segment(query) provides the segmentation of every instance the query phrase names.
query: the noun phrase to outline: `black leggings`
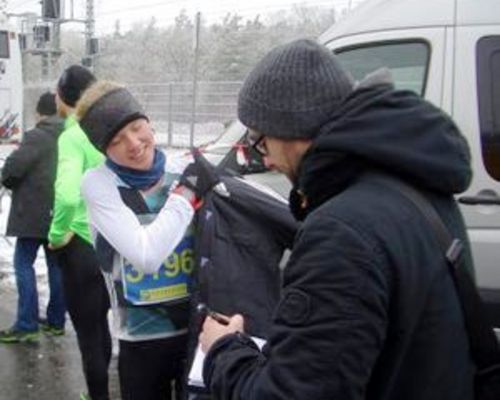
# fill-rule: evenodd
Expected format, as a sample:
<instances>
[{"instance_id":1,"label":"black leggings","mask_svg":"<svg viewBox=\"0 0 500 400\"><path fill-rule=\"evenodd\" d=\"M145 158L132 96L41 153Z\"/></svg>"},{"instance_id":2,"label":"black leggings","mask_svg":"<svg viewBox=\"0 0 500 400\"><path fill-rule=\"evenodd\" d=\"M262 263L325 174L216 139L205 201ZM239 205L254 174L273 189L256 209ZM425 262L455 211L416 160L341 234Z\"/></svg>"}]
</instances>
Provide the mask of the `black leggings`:
<instances>
[{"instance_id":1,"label":"black leggings","mask_svg":"<svg viewBox=\"0 0 500 400\"><path fill-rule=\"evenodd\" d=\"M108 368L112 351L112 343L107 318L109 307L109 298L103 277L100 271L96 255L93 247L82 239L75 235L68 245L56 252L62 274L62 283L68 311L75 330L82 359L83 369L88 389L88 393L93 400L109 400L108 381Z\"/></svg>"},{"instance_id":2,"label":"black leggings","mask_svg":"<svg viewBox=\"0 0 500 400\"><path fill-rule=\"evenodd\" d=\"M119 345L120 349L118 363L122 400L172 400L172 384L175 388L175 399L181 399L183 390L182 383L187 344L187 335L173 338L132 342L120 340Z\"/></svg>"}]
</instances>

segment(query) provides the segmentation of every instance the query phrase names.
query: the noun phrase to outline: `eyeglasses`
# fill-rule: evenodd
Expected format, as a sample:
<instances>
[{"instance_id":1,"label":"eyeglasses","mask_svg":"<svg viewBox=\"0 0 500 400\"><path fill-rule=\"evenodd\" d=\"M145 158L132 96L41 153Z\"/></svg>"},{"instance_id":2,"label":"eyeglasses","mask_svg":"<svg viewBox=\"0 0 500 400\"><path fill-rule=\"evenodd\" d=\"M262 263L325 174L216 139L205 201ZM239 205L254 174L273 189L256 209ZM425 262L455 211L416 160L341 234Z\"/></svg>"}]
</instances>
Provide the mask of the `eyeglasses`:
<instances>
[{"instance_id":1,"label":"eyeglasses","mask_svg":"<svg viewBox=\"0 0 500 400\"><path fill-rule=\"evenodd\" d=\"M256 132L252 131L248 131L247 138L247 140L250 146L255 149L255 150L260 156L264 157L268 155L268 151L265 140L265 136Z\"/></svg>"}]
</instances>

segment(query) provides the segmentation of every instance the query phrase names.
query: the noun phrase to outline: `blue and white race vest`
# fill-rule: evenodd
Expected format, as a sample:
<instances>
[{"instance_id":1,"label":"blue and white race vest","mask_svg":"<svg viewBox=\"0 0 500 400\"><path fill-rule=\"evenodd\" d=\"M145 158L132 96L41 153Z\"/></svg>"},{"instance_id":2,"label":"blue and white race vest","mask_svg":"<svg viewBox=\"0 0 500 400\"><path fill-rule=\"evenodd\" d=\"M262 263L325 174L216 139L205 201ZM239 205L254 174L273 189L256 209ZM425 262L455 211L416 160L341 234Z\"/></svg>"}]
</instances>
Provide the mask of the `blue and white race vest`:
<instances>
[{"instance_id":1,"label":"blue and white race vest","mask_svg":"<svg viewBox=\"0 0 500 400\"><path fill-rule=\"evenodd\" d=\"M111 271L104 273L111 299L113 314L113 332L118 339L132 341L138 341L165 338L187 333L189 321L191 283L191 279L194 266L194 256L193 252L194 244L193 227L189 226L182 240L154 274L147 274L139 271L118 253L114 252ZM129 188L119 187L124 202L137 216L142 225L146 225L152 222L164 204L168 195L169 187L177 176L166 173L163 186L151 196L143 198L140 193ZM133 204L123 195L122 190L135 193ZM140 213L145 210L149 208L149 213Z\"/></svg>"}]
</instances>

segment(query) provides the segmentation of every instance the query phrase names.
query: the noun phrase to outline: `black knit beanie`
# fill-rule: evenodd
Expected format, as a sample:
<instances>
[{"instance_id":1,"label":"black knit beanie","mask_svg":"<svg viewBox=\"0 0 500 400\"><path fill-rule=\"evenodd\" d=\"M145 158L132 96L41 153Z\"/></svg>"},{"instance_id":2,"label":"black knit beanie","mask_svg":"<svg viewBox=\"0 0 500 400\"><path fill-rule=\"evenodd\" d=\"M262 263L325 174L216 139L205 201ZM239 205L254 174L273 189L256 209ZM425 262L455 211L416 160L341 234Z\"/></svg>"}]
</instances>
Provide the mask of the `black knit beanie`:
<instances>
[{"instance_id":1,"label":"black knit beanie","mask_svg":"<svg viewBox=\"0 0 500 400\"><path fill-rule=\"evenodd\" d=\"M59 96L64 103L71 107L74 107L84 90L97 80L92 73L87 69L79 65L72 65L63 72L57 84L57 91Z\"/></svg>"},{"instance_id":2,"label":"black knit beanie","mask_svg":"<svg viewBox=\"0 0 500 400\"><path fill-rule=\"evenodd\" d=\"M247 77L239 94L238 105L238 117L244 125L268 136L286 139L313 138L318 134L319 129L330 117L345 97L352 92L354 83L351 77L341 66L339 61L330 50L312 40L301 39L273 49L257 64Z\"/></svg>"},{"instance_id":3,"label":"black knit beanie","mask_svg":"<svg viewBox=\"0 0 500 400\"><path fill-rule=\"evenodd\" d=\"M41 95L39 99L36 107L36 111L39 115L46 116L50 116L55 115L57 111L56 106L54 93L46 92Z\"/></svg>"},{"instance_id":4,"label":"black knit beanie","mask_svg":"<svg viewBox=\"0 0 500 400\"><path fill-rule=\"evenodd\" d=\"M117 88L107 93L98 99L87 111L80 120L80 126L87 135L92 144L104 154L108 145L115 135L128 123L141 118L148 120L141 105L126 88Z\"/></svg>"}]
</instances>

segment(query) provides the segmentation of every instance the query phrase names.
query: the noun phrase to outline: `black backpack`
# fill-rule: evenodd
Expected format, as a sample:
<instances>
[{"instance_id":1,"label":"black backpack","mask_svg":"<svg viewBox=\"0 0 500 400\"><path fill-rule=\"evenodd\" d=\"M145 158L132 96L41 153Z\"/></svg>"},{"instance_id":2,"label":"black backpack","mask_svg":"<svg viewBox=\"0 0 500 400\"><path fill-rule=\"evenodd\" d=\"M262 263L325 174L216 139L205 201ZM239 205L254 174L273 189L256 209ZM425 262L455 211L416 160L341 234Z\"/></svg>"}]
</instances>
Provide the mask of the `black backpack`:
<instances>
[{"instance_id":1,"label":"black backpack","mask_svg":"<svg viewBox=\"0 0 500 400\"><path fill-rule=\"evenodd\" d=\"M472 276L463 264L461 255L463 248L461 241L457 238L453 238L432 204L413 188L398 180L386 177L380 181L396 189L414 204L424 217L432 228L445 256L461 303L471 351L471 355L477 367L474 383L475 400L500 400L500 347L493 329L487 318L483 304Z\"/></svg>"},{"instance_id":2,"label":"black backpack","mask_svg":"<svg viewBox=\"0 0 500 400\"><path fill-rule=\"evenodd\" d=\"M219 184L205 196L203 205L196 215L195 254L197 270L195 274L195 285L199 302L204 303L217 312L228 315L239 313L244 314L246 323L245 330L252 336L267 337L272 315L280 295L281 277L280 262L286 249L292 247L297 225L286 203L236 177L222 176Z\"/></svg>"},{"instance_id":3,"label":"black backpack","mask_svg":"<svg viewBox=\"0 0 500 400\"><path fill-rule=\"evenodd\" d=\"M235 176L221 175L219 184L204 196L203 204L197 213L195 224L195 267L192 297L192 323L189 331L188 366L192 364L204 315L197 316L196 306L201 303L205 304L211 309L224 315L242 314L245 319L245 333L262 338L268 337L274 310L279 300L281 287L281 274L285 250L292 247L298 224L290 213L287 203ZM190 392L198 393L198 399L203 397L199 393L208 393L207 389L190 388Z\"/></svg>"}]
</instances>

